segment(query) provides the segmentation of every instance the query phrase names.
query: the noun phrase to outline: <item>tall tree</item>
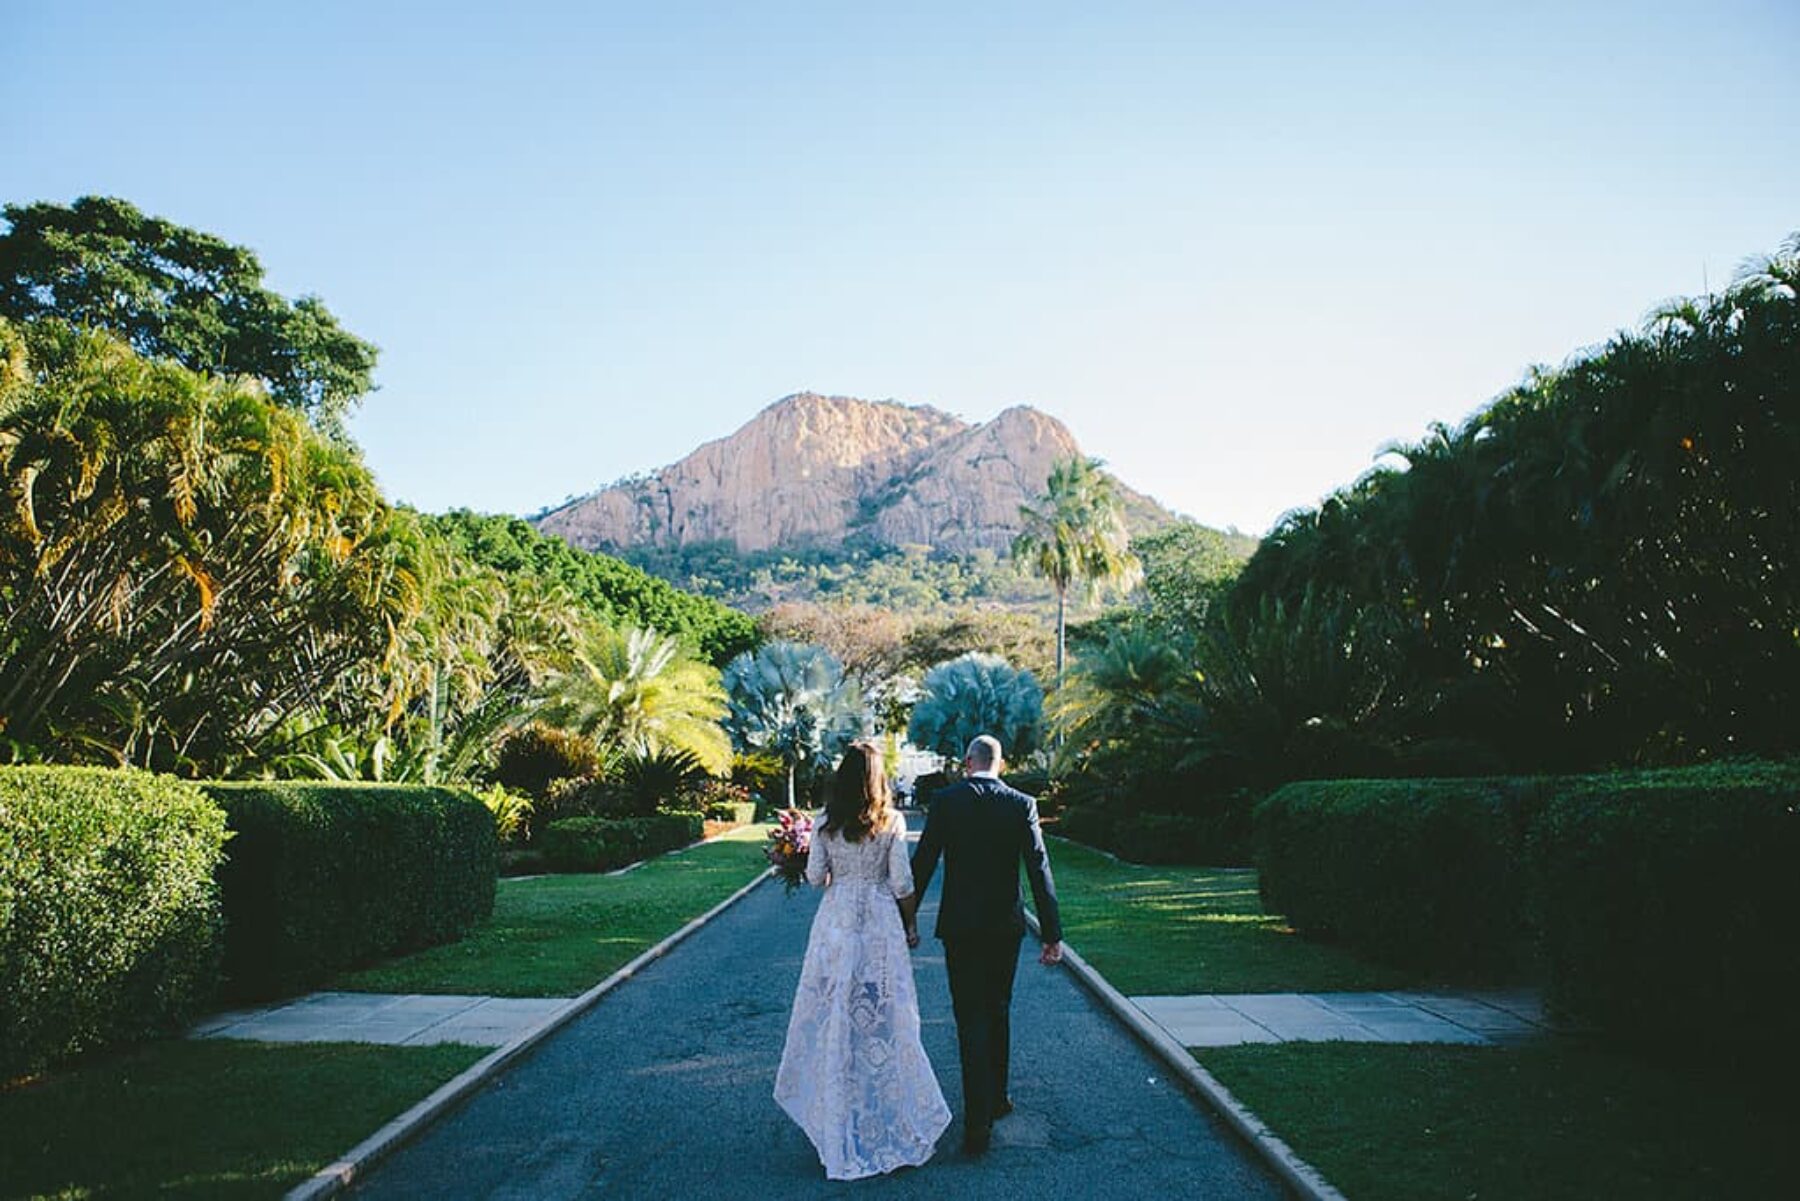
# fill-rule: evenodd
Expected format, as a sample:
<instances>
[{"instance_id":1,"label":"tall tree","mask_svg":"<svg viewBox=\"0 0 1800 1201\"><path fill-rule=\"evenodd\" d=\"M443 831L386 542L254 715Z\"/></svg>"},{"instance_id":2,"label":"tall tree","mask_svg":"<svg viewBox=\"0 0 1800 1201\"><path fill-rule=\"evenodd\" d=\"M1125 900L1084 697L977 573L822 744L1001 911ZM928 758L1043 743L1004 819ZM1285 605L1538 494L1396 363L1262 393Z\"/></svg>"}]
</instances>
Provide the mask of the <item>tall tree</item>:
<instances>
[{"instance_id":1,"label":"tall tree","mask_svg":"<svg viewBox=\"0 0 1800 1201\"><path fill-rule=\"evenodd\" d=\"M172 359L190 369L223 376L245 376L261 380L277 401L333 428L351 404L371 389L377 348L345 330L317 297L303 296L292 302L264 287L262 266L251 250L144 213L120 198L87 196L67 206L50 203L5 206L0 212L10 227L0 235L0 316L23 322L51 316L75 325L112 330L147 357Z\"/></svg>"},{"instance_id":2,"label":"tall tree","mask_svg":"<svg viewBox=\"0 0 1800 1201\"><path fill-rule=\"evenodd\" d=\"M354 453L254 389L139 356L115 337L48 320L21 327L0 318L0 732L0 751L8 757L114 762L196 773L226 771L266 746L272 733L294 714L331 705L361 666L381 660L422 609L418 567L373 479Z\"/></svg>"},{"instance_id":3,"label":"tall tree","mask_svg":"<svg viewBox=\"0 0 1800 1201\"><path fill-rule=\"evenodd\" d=\"M1020 506L1023 529L1012 546L1013 557L1025 560L1054 586L1057 599L1056 682L1060 686L1065 666L1067 597L1071 587L1080 584L1091 593L1104 585L1128 587L1140 576L1140 565L1131 551L1123 507L1112 478L1104 472L1099 459L1072 456L1053 465L1045 493L1036 506Z\"/></svg>"}]
</instances>

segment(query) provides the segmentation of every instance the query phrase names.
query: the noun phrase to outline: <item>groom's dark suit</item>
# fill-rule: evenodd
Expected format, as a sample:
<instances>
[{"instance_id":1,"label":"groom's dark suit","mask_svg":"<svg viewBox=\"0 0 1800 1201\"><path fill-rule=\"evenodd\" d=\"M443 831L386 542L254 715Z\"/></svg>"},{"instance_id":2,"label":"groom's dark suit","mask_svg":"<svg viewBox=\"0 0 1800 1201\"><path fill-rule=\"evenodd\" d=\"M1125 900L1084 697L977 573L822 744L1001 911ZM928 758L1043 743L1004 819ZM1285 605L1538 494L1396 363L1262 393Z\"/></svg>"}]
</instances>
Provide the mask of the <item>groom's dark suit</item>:
<instances>
[{"instance_id":1,"label":"groom's dark suit","mask_svg":"<svg viewBox=\"0 0 1800 1201\"><path fill-rule=\"evenodd\" d=\"M922 896L942 855L945 875L936 932L944 947L960 1046L966 1135L984 1146L987 1131L1007 1097L1011 994L1025 925L1019 887L1019 868L1022 861L1031 887L1043 942L1061 942L1058 905L1034 799L991 776L974 776L935 793L912 863L916 895Z\"/></svg>"}]
</instances>

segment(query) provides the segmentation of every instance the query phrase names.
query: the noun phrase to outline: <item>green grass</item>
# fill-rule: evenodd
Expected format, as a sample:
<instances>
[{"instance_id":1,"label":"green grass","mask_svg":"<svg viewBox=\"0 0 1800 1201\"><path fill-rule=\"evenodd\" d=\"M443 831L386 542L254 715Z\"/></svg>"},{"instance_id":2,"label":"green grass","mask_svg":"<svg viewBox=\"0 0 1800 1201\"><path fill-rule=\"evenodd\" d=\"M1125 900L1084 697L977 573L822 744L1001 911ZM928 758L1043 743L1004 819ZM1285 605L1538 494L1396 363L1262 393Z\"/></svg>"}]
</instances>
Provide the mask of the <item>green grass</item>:
<instances>
[{"instance_id":1,"label":"green grass","mask_svg":"<svg viewBox=\"0 0 1800 1201\"><path fill-rule=\"evenodd\" d=\"M215 1041L169 1041L77 1066L40 1080L0 1091L0 1197L82 1198L103 1196L274 1197L306 1178L487 1052L465 1046L395 1047L340 1044L284 1045Z\"/></svg>"},{"instance_id":2,"label":"green grass","mask_svg":"<svg viewBox=\"0 0 1800 1201\"><path fill-rule=\"evenodd\" d=\"M1342 949L1304 940L1261 907L1255 870L1131 865L1117 862L1081 845L1058 839L1051 852L1066 940L1126 995L1169 995L1298 991L1360 991L1412 987L1424 982L1417 973L1369 963Z\"/></svg>"},{"instance_id":3,"label":"green grass","mask_svg":"<svg viewBox=\"0 0 1800 1201\"><path fill-rule=\"evenodd\" d=\"M1196 1058L1353 1201L1448 1199L1575 1201L1604 1197L1691 1199L1792 1196L1787 1146L1800 1111L1792 1092L1748 1087L1743 1076L1658 1063L1595 1047L1558 1042L1511 1048L1436 1047L1417 1045L1293 1044L1195 1050Z\"/></svg>"},{"instance_id":4,"label":"green grass","mask_svg":"<svg viewBox=\"0 0 1800 1201\"><path fill-rule=\"evenodd\" d=\"M342 976L332 986L351 991L519 996L566 996L579 994L649 947L731 895L767 866L762 853L767 826L751 826L730 832L718 840L677 855L660 857L622 876L565 875L501 881L492 919L460 942L437 947Z\"/></svg>"}]
</instances>

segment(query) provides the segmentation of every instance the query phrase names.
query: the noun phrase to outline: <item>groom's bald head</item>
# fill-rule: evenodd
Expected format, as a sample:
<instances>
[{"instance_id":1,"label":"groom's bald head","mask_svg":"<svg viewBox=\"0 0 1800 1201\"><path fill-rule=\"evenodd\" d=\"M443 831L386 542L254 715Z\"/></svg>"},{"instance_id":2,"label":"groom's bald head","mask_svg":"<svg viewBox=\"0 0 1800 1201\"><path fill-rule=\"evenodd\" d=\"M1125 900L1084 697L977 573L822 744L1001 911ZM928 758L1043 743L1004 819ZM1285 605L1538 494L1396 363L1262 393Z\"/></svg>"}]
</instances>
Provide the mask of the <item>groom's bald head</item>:
<instances>
[{"instance_id":1,"label":"groom's bald head","mask_svg":"<svg viewBox=\"0 0 1800 1201\"><path fill-rule=\"evenodd\" d=\"M965 757L966 768L971 771L997 771L1002 761L1002 748L997 738L984 734L973 739L967 749Z\"/></svg>"}]
</instances>

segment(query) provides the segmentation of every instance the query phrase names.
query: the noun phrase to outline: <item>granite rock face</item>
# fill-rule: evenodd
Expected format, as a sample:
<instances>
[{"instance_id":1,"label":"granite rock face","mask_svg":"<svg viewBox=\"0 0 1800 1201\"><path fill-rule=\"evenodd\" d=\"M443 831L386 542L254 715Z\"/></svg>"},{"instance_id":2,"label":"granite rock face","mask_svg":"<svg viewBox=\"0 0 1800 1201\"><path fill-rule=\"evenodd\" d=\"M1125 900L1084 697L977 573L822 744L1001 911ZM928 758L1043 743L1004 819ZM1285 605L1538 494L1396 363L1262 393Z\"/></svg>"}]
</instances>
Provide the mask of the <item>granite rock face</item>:
<instances>
[{"instance_id":1,"label":"granite rock face","mask_svg":"<svg viewBox=\"0 0 1800 1201\"><path fill-rule=\"evenodd\" d=\"M802 393L779 400L727 438L706 443L675 464L569 502L537 519L538 527L585 549L617 550L641 545L678 546L724 541L747 553L781 547L837 547L856 536L887 545L919 544L956 554L984 547L1004 552L1020 528L1019 509L1041 495L1054 462L1081 451L1068 429L1052 417L1027 406L1011 407L987 423L973 425L935 408ZM1147 499L1121 487L1135 526L1167 520L1169 516Z\"/></svg>"}]
</instances>

